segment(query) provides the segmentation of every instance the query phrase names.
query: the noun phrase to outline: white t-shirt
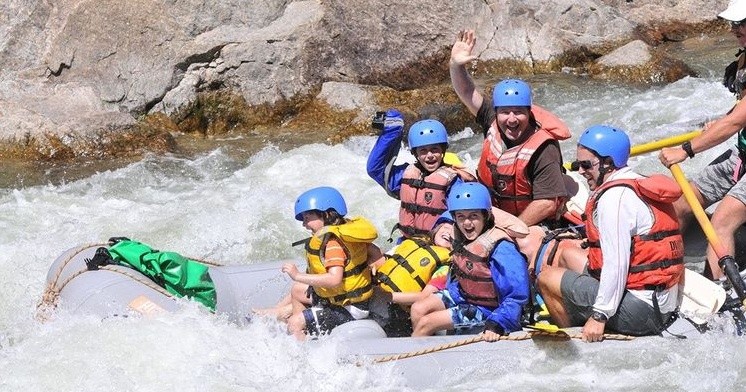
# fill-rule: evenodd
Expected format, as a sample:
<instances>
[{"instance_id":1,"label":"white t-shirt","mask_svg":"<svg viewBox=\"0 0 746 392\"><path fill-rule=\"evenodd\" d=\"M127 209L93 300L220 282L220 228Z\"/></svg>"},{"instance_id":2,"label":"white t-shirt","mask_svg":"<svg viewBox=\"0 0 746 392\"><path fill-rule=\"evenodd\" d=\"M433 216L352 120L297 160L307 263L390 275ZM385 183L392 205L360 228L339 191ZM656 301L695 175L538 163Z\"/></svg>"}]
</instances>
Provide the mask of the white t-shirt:
<instances>
[{"instance_id":1,"label":"white t-shirt","mask_svg":"<svg viewBox=\"0 0 746 392\"><path fill-rule=\"evenodd\" d=\"M599 289L593 308L611 317L616 313L625 290L627 277L630 264L632 237L636 235L649 234L653 224L653 214L649 206L640 199L634 191L628 187L619 186L611 188L604 192L598 200L592 219L599 231L600 241L603 258L603 267L601 272ZM659 307L662 314L676 310L678 295L678 284L659 293L657 297ZM630 179L643 178L626 166L611 174L607 180ZM650 290L629 290L631 294L652 306L654 291Z\"/></svg>"}]
</instances>

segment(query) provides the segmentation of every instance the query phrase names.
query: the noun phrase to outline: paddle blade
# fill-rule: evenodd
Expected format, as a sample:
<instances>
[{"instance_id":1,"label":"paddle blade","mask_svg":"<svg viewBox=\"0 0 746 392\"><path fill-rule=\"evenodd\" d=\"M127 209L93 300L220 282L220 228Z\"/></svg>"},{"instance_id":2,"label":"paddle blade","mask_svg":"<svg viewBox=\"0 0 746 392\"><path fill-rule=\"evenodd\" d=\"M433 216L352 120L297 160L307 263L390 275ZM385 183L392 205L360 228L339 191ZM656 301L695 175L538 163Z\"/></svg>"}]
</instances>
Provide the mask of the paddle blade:
<instances>
[{"instance_id":1,"label":"paddle blade","mask_svg":"<svg viewBox=\"0 0 746 392\"><path fill-rule=\"evenodd\" d=\"M681 287L682 293L682 300L680 306L680 312L697 324L704 324L707 318L718 311L726 301L726 293L723 288L705 277L689 269L685 269L684 280Z\"/></svg>"}]
</instances>

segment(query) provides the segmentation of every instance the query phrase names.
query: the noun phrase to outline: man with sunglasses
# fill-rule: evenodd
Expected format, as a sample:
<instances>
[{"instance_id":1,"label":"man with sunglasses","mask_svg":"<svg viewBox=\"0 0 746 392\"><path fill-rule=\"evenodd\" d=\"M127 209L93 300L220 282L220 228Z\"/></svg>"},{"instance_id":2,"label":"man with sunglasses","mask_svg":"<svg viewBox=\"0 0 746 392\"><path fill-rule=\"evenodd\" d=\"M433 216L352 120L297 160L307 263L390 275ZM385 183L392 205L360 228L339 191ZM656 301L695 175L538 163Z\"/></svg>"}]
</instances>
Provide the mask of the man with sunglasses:
<instances>
[{"instance_id":1,"label":"man with sunglasses","mask_svg":"<svg viewBox=\"0 0 746 392\"><path fill-rule=\"evenodd\" d=\"M719 14L718 18L728 21L741 49L737 60L727 67L723 83L736 95L739 102L723 117L706 124L702 133L679 147L663 148L659 154L660 162L667 167L682 162L688 158L694 158L696 154L719 145L738 133L736 146L727 151L694 176L690 181L695 195L701 204L706 207L720 201L711 217L711 221L726 254L735 254L735 233L746 221L746 179L744 179L746 156L746 105L743 98L746 87L746 46L746 0L733 0L725 10ZM712 247L708 245L705 274L715 280L722 278L724 274L718 264L719 259ZM679 220L682 226L688 223L692 215L692 209L683 197L676 201L675 206Z\"/></svg>"},{"instance_id":2,"label":"man with sunglasses","mask_svg":"<svg viewBox=\"0 0 746 392\"><path fill-rule=\"evenodd\" d=\"M587 181L592 193L585 208L586 250L588 259L585 271L581 273L560 267L545 268L538 277L537 286L544 299L553 320L560 327L583 326L583 339L589 343L602 340L605 329L636 336L660 334L672 320L677 305L678 285L683 275L683 242L672 203L682 194L678 186L671 178L659 174L648 177L640 175L627 166L630 150L629 136L621 129L603 125L589 127L580 137L577 148L577 160L572 165Z\"/></svg>"},{"instance_id":3,"label":"man with sunglasses","mask_svg":"<svg viewBox=\"0 0 746 392\"><path fill-rule=\"evenodd\" d=\"M562 158L558 141L572 137L569 129L558 117L533 103L531 87L523 81L515 79L503 80L494 87L492 103L486 100L476 88L464 65L478 58L472 53L476 43L474 31L466 30L459 33L453 46L449 66L452 85L460 99L482 127L485 139L477 172L478 178L491 192L493 205L518 217L529 226L541 224L547 227L555 227L560 224L558 220L568 196L562 169Z\"/></svg>"}]
</instances>

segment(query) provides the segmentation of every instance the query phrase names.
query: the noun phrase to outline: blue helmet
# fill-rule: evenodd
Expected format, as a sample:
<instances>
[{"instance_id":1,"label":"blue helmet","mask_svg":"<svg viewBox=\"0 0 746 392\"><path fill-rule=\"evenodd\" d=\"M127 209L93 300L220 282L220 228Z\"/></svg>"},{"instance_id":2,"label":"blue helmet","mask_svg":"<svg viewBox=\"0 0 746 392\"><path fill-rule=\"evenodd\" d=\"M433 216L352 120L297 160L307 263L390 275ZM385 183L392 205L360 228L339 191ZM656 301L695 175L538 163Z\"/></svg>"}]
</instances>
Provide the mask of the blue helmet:
<instances>
[{"instance_id":1,"label":"blue helmet","mask_svg":"<svg viewBox=\"0 0 746 392\"><path fill-rule=\"evenodd\" d=\"M516 79L507 79L496 84L493 93L493 107L530 107L532 104L532 91L529 85L524 81Z\"/></svg>"},{"instance_id":2,"label":"blue helmet","mask_svg":"<svg viewBox=\"0 0 746 392\"><path fill-rule=\"evenodd\" d=\"M340 192L334 188L323 186L308 190L300 195L295 202L295 216L296 220L303 221L302 213L308 211L317 210L323 212L332 209L342 216L347 215L347 207L344 199Z\"/></svg>"},{"instance_id":3,"label":"blue helmet","mask_svg":"<svg viewBox=\"0 0 746 392\"><path fill-rule=\"evenodd\" d=\"M447 202L449 212L461 210L470 210L474 209L491 211L491 197L487 188L479 182L462 182L453 185L448 195Z\"/></svg>"},{"instance_id":4,"label":"blue helmet","mask_svg":"<svg viewBox=\"0 0 746 392\"><path fill-rule=\"evenodd\" d=\"M594 152L601 157L611 157L615 167L620 168L627 166L628 159L630 155L631 147L630 139L625 131L621 129L605 125L595 125L585 130L579 138L578 145L586 148Z\"/></svg>"},{"instance_id":5,"label":"blue helmet","mask_svg":"<svg viewBox=\"0 0 746 392\"><path fill-rule=\"evenodd\" d=\"M410 127L408 134L408 142L409 148L413 150L418 147L437 144L448 144L448 136L445 126L437 120L427 119L429 120L422 120L415 123Z\"/></svg>"},{"instance_id":6,"label":"blue helmet","mask_svg":"<svg viewBox=\"0 0 746 392\"><path fill-rule=\"evenodd\" d=\"M447 210L441 214L438 218L433 226L437 226L443 223L449 223L453 224L455 221L450 211Z\"/></svg>"}]
</instances>

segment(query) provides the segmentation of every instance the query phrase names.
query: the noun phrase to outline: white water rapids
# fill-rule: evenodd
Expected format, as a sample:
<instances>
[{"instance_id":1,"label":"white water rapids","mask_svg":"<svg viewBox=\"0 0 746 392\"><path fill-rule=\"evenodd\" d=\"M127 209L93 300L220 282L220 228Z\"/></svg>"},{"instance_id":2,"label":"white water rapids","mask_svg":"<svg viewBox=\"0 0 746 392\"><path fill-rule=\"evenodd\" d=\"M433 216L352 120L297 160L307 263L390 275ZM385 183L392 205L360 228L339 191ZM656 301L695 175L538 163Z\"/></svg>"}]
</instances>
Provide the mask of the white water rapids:
<instances>
[{"instance_id":1,"label":"white water rapids","mask_svg":"<svg viewBox=\"0 0 746 392\"><path fill-rule=\"evenodd\" d=\"M402 381L388 371L387 365L357 366L337 363L333 358L334 342L323 341L316 345L300 345L273 323L258 323L239 328L193 304L181 312L154 317L105 319L60 313L53 322L41 323L33 318L51 262L66 249L84 243L102 242L112 236L128 236L159 248L230 264L244 264L302 256L288 244L307 235L291 213L295 198L307 188L322 185L336 186L346 197L351 214L368 216L382 233L378 244L388 249L385 239L396 220L398 204L365 174L365 162L374 137L354 137L340 145L307 145L286 152L270 145L247 159L236 159L220 148L193 159L171 156L152 156L120 169L102 172L81 180L12 189L0 189L0 391L262 391L266 390L355 391L401 390ZM746 383L746 339L715 332L691 341L661 340L642 351L600 350L584 357L557 349L537 356L515 358L510 369L485 363L463 362L468 381L442 385L435 390L565 391L580 390L741 390ZM666 86L635 88L565 77L531 80L536 90L535 100L565 119L576 137L562 144L565 160L574 160L575 139L585 127L598 123L612 124L630 131L634 145L698 128L701 122L718 117L733 105L733 96L719 84L719 69L699 78L687 78ZM453 135L452 148L468 165L476 165L482 136L465 129ZM632 165L644 173L665 172L654 154L632 159ZM725 146L683 163L684 172L691 175L724 150Z\"/></svg>"}]
</instances>

